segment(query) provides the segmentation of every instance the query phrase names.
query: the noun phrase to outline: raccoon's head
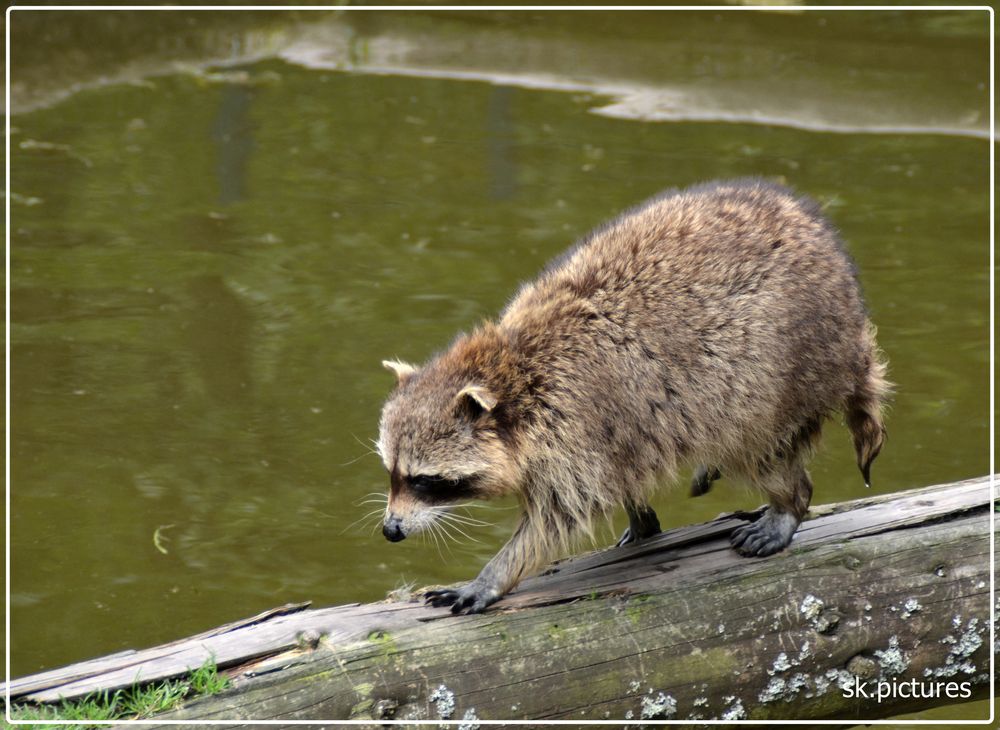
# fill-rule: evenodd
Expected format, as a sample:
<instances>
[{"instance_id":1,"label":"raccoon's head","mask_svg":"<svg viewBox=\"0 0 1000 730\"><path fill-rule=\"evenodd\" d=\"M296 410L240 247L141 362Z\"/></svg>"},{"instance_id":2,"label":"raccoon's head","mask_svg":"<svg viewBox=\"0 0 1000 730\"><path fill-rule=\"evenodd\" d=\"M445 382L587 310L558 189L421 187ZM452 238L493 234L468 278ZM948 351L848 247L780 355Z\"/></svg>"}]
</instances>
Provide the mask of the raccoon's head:
<instances>
[{"instance_id":1,"label":"raccoon's head","mask_svg":"<svg viewBox=\"0 0 1000 730\"><path fill-rule=\"evenodd\" d=\"M497 417L502 405L493 389L436 361L420 370L405 363L386 361L382 364L397 375L397 387L383 407L377 449L390 476L390 488L383 526L383 535L390 541L398 541L429 526L453 505L472 499L486 499L511 490L516 484L515 467L510 448L501 435Z\"/></svg>"}]
</instances>

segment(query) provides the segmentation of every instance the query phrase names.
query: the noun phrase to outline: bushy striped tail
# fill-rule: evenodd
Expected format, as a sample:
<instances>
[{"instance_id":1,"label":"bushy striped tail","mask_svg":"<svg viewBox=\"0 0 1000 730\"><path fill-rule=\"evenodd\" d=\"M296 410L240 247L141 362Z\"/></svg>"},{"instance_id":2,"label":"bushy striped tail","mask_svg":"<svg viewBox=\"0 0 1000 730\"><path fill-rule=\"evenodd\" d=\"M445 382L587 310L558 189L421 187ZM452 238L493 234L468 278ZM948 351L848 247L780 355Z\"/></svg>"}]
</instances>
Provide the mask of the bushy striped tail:
<instances>
[{"instance_id":1,"label":"bushy striped tail","mask_svg":"<svg viewBox=\"0 0 1000 730\"><path fill-rule=\"evenodd\" d=\"M865 481L866 487L870 487L870 474L871 464L878 455L885 441L886 433L882 417L883 409L893 391L893 386L886 378L887 365L876 343L874 326L867 321L862 349L864 362L855 390L845 403L845 416L847 425L851 432L857 457L857 463Z\"/></svg>"}]
</instances>

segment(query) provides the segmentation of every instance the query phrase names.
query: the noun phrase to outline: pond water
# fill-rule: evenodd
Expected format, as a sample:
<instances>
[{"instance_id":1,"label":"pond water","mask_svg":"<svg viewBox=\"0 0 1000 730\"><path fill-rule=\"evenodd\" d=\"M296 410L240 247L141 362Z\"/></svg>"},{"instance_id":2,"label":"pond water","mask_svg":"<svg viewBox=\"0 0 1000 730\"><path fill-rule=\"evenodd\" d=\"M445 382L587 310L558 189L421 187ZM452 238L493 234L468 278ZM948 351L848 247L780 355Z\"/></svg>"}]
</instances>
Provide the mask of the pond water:
<instances>
[{"instance_id":1,"label":"pond water","mask_svg":"<svg viewBox=\"0 0 1000 730\"><path fill-rule=\"evenodd\" d=\"M11 255L12 675L16 676L109 652L167 641L287 602L310 599L317 605L381 599L392 588L470 579L508 536L517 513L510 502L475 514L496 524L447 549L415 540L390 545L364 518L366 494L387 488L387 478L369 446L393 378L378 365L386 357L421 361L501 307L516 288L589 228L664 188L731 176L762 175L784 181L822 201L856 259L869 306L899 391L888 421L891 438L874 468L873 492L890 492L988 472L988 141L969 133L844 133L736 122L654 121L591 113L609 102L585 89L560 91L417 74L354 73L263 58L222 68L161 72L87 87L22 112L13 117ZM832 421L812 468L816 503L864 497L845 427ZM760 497L723 483L700 500L666 489L655 505L665 527L710 519L720 512L759 505ZM966 26L937 23L913 30L907 42L933 51ZM585 27L559 30L562 40L592 31Z\"/></svg>"}]
</instances>

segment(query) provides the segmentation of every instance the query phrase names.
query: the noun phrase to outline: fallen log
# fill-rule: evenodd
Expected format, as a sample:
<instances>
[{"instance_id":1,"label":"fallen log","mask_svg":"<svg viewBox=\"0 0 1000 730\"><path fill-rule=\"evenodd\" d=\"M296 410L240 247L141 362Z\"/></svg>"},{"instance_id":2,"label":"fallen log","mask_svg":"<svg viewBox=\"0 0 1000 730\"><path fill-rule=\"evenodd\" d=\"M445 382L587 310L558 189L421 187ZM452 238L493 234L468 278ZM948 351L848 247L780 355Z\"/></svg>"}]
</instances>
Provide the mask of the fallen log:
<instances>
[{"instance_id":1,"label":"fallen log","mask_svg":"<svg viewBox=\"0 0 1000 730\"><path fill-rule=\"evenodd\" d=\"M309 610L303 605L288 606L169 645L111 656L9 682L13 703L48 702L182 675L211 658L233 678L233 688L217 696L192 699L162 719L262 720L301 719L466 719L471 726L481 719L872 719L988 696L990 680L991 479L983 478L814 508L787 551L764 559L742 559L728 548L727 535L741 520L725 515L709 523L671 530L638 545L598 551L558 563L479 616L456 616L413 600Z\"/></svg>"}]
</instances>

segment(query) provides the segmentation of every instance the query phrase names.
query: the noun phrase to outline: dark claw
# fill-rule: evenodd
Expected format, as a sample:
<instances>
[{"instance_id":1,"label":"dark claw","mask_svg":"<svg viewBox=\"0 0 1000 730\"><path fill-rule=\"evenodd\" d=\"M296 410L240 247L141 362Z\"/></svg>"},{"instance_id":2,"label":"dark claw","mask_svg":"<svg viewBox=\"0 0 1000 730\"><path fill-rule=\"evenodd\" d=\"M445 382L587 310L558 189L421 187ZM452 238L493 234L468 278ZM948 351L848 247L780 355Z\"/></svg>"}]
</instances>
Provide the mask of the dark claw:
<instances>
[{"instance_id":1,"label":"dark claw","mask_svg":"<svg viewBox=\"0 0 1000 730\"><path fill-rule=\"evenodd\" d=\"M738 548L746 541L748 534L748 529L751 525L744 525L734 530L731 534L731 539L730 537L731 544L734 548Z\"/></svg>"},{"instance_id":2,"label":"dark claw","mask_svg":"<svg viewBox=\"0 0 1000 730\"><path fill-rule=\"evenodd\" d=\"M435 607L442 607L449 606L453 614L469 614L480 613L497 600L500 596L494 596L493 591L481 589L470 584L458 590L450 589L435 589L424 594L425 601Z\"/></svg>"},{"instance_id":3,"label":"dark claw","mask_svg":"<svg viewBox=\"0 0 1000 730\"><path fill-rule=\"evenodd\" d=\"M734 531L731 537L731 544L738 553L744 556L764 556L776 552L773 550L765 552L762 548L771 541L771 537L761 526L760 521L741 527Z\"/></svg>"},{"instance_id":4,"label":"dark claw","mask_svg":"<svg viewBox=\"0 0 1000 730\"><path fill-rule=\"evenodd\" d=\"M794 520L790 515L772 512L769 508L758 520L734 529L730 536L731 546L741 555L751 557L765 557L773 554L783 549L789 544L798 525L798 520Z\"/></svg>"},{"instance_id":5,"label":"dark claw","mask_svg":"<svg viewBox=\"0 0 1000 730\"><path fill-rule=\"evenodd\" d=\"M435 607L442 607L451 605L458 599L459 595L457 591L450 589L439 589L428 591L424 594L425 602L430 604Z\"/></svg>"},{"instance_id":6,"label":"dark claw","mask_svg":"<svg viewBox=\"0 0 1000 730\"><path fill-rule=\"evenodd\" d=\"M622 535L617 542L615 546L620 547L635 542L635 538L633 536L630 528L626 528Z\"/></svg>"}]
</instances>

